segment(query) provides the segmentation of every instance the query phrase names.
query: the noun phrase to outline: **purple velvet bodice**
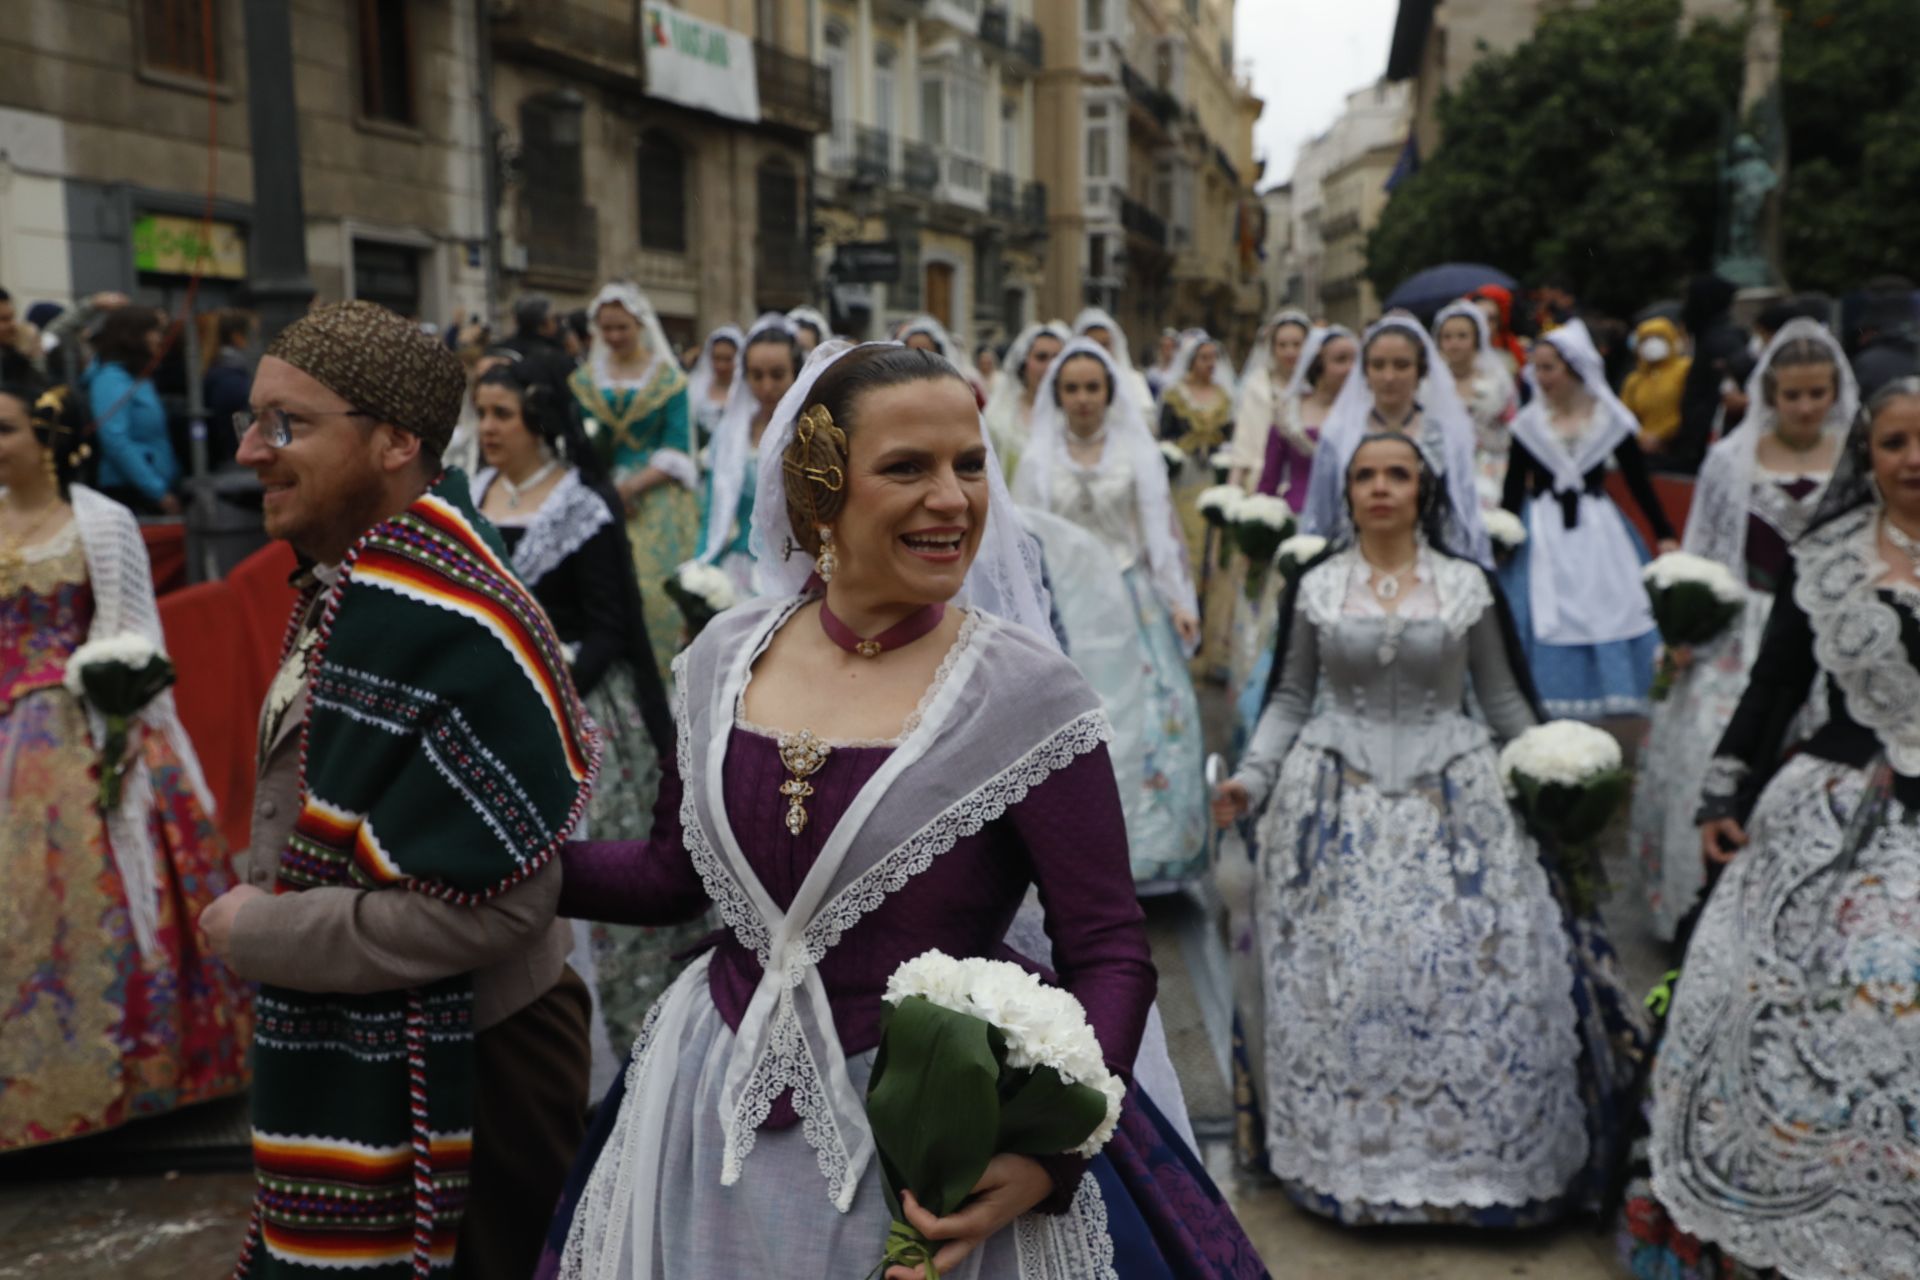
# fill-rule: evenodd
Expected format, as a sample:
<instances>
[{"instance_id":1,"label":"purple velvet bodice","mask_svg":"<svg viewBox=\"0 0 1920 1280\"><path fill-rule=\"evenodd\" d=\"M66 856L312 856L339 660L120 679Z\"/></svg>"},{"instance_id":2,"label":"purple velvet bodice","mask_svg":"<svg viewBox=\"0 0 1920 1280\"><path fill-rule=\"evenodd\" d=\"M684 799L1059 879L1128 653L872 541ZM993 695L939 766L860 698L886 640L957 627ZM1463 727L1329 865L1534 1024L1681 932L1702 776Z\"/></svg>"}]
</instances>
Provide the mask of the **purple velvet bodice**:
<instances>
[{"instance_id":1,"label":"purple velvet bodice","mask_svg":"<svg viewBox=\"0 0 1920 1280\"><path fill-rule=\"evenodd\" d=\"M1302 510L1306 501L1313 459L1313 455L1299 449L1276 425L1269 428L1264 463L1257 485L1257 493L1282 496L1296 513ZM1318 441L1319 427L1307 427L1306 432L1309 438Z\"/></svg>"},{"instance_id":2,"label":"purple velvet bodice","mask_svg":"<svg viewBox=\"0 0 1920 1280\"><path fill-rule=\"evenodd\" d=\"M1039 885L1060 984L1079 999L1112 1067L1130 1072L1156 982L1131 877L1124 822L1111 760L1102 746L1054 772L1002 816L947 850L851 928L818 964L843 1049L850 1056L877 1047L882 994L898 965L933 948L961 957L1004 955L1000 945L1030 883ZM837 747L811 780L807 828L796 838L785 827L787 802L778 789L787 776L774 738L737 726L730 735L725 766L726 810L739 844L772 902L786 909L843 813L891 753L891 747ZM668 759L649 841L573 844L565 849L561 915L620 923L667 924L695 917L709 902L684 845L680 816L682 780ZM757 957L729 932L718 934L708 975L710 994L726 1023L736 1030L762 974ZM767 1122L770 1128L792 1124L794 1114L784 1097ZM912 787L911 770L892 785Z\"/></svg>"}]
</instances>

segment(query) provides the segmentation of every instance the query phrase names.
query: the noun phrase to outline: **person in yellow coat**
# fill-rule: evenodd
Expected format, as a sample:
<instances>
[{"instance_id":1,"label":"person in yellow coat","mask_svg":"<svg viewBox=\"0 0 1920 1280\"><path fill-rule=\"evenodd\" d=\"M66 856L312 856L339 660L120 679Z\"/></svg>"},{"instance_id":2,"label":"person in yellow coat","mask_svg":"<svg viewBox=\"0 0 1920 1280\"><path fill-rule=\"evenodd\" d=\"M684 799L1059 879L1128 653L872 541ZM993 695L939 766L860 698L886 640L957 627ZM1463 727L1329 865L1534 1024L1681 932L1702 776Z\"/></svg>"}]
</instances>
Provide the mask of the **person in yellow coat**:
<instances>
[{"instance_id":1,"label":"person in yellow coat","mask_svg":"<svg viewBox=\"0 0 1920 1280\"><path fill-rule=\"evenodd\" d=\"M1636 368L1629 374L1622 387L1620 397L1641 423L1640 444L1644 451L1660 453L1680 427L1682 392L1693 360L1683 352L1678 327L1667 318L1655 316L1643 322L1635 331Z\"/></svg>"}]
</instances>

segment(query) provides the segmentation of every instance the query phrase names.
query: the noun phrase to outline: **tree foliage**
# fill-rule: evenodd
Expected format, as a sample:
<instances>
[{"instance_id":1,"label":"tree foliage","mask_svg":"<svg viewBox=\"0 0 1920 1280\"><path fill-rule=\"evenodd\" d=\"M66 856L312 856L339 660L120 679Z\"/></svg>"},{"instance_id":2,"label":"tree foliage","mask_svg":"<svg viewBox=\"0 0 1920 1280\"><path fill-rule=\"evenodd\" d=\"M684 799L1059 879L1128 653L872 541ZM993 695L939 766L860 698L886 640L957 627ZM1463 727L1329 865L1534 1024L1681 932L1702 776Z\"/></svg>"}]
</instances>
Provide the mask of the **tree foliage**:
<instances>
[{"instance_id":1,"label":"tree foliage","mask_svg":"<svg viewBox=\"0 0 1920 1280\"><path fill-rule=\"evenodd\" d=\"M1920 77L1920 16L1912 0L1797 0L1778 9L1782 28L1782 104L1787 127L1788 169L1782 212L1783 265L1795 288L1841 292L1880 272L1920 273Z\"/></svg>"},{"instance_id":2,"label":"tree foliage","mask_svg":"<svg viewBox=\"0 0 1920 1280\"><path fill-rule=\"evenodd\" d=\"M1444 145L1390 200L1368 243L1368 275L1383 295L1405 276L1446 261L1484 261L1527 279L1558 276L1592 307L1622 315L1675 290L1686 275L1709 264L1713 255L1722 155L1739 95L1744 34L1717 21L1682 23L1681 0L1601 0L1589 8L1560 10L1546 17L1532 38L1510 54L1485 57L1438 107Z\"/></svg>"}]
</instances>

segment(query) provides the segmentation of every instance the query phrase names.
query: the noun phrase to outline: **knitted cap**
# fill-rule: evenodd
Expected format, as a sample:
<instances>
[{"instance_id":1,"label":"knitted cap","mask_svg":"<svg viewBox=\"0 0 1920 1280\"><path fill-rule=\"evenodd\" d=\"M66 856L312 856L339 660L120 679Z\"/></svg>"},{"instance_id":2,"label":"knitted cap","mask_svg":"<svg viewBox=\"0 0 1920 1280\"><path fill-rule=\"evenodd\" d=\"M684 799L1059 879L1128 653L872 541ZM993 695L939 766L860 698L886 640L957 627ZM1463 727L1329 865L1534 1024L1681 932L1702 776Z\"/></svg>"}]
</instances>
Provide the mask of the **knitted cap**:
<instances>
[{"instance_id":1,"label":"knitted cap","mask_svg":"<svg viewBox=\"0 0 1920 1280\"><path fill-rule=\"evenodd\" d=\"M451 439L467 387L464 369L454 353L389 308L359 300L318 307L280 333L265 352L298 368L359 409L385 422L415 434L436 451L444 451Z\"/></svg>"}]
</instances>

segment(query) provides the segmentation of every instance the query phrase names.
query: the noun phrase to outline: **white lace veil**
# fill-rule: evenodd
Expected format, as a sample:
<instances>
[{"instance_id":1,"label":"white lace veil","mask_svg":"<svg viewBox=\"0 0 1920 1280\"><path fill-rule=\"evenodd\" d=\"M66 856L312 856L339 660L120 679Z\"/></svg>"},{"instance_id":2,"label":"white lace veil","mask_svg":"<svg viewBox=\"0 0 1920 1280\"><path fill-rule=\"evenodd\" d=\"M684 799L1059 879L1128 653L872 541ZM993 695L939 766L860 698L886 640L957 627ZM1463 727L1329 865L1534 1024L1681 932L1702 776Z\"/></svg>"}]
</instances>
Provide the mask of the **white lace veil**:
<instances>
[{"instance_id":1,"label":"white lace veil","mask_svg":"<svg viewBox=\"0 0 1920 1280\"><path fill-rule=\"evenodd\" d=\"M1049 594L1044 583L1039 542L1022 528L992 442L982 421L980 434L987 449L988 515L980 545L956 602L1022 625L1057 650L1059 642L1052 629ZM900 343L855 343L836 338L817 348L775 411L761 443L750 547L755 560L754 585L762 596L790 596L801 592L814 566L803 550L789 553L792 531L784 495L783 455L792 438L796 420L820 377L847 353L873 347L898 347Z\"/></svg>"},{"instance_id":2,"label":"white lace veil","mask_svg":"<svg viewBox=\"0 0 1920 1280\"><path fill-rule=\"evenodd\" d=\"M1036 395L1028 446L1023 454L1014 483L1015 497L1023 504L1052 511L1051 500L1057 470L1072 465L1068 456L1066 412L1055 402L1055 386L1061 369L1071 357L1092 356L1101 362L1114 392L1103 426L1107 450L1119 450L1132 470L1137 511L1148 570L1155 590L1170 611L1197 613L1197 606L1185 548L1177 536L1166 463L1144 421L1131 387L1106 349L1090 338L1080 337L1070 342L1049 370Z\"/></svg>"},{"instance_id":3,"label":"white lace veil","mask_svg":"<svg viewBox=\"0 0 1920 1280\"><path fill-rule=\"evenodd\" d=\"M1481 375L1510 380L1510 376L1492 346L1490 325L1485 313L1478 305L1463 299L1447 304L1435 317L1433 332L1437 336L1446 322L1454 318L1464 318L1471 321L1475 329L1477 346L1474 364Z\"/></svg>"},{"instance_id":4,"label":"white lace veil","mask_svg":"<svg viewBox=\"0 0 1920 1280\"><path fill-rule=\"evenodd\" d=\"M1318 326L1311 328L1292 376L1285 387L1284 395L1287 400L1297 400L1311 393L1313 389L1307 382L1308 373L1313 363L1319 356L1327 343L1337 338L1345 338L1357 341L1357 336L1345 326L1336 324L1328 326Z\"/></svg>"},{"instance_id":5,"label":"white lace veil","mask_svg":"<svg viewBox=\"0 0 1920 1280\"><path fill-rule=\"evenodd\" d=\"M717 560L732 540L732 519L724 514L737 510L750 461L752 421L759 406L748 384L745 367L747 348L755 336L774 330L792 336L793 323L783 314L775 312L762 315L739 343L740 362L714 434L710 464L711 483L708 528L700 559L709 563Z\"/></svg>"},{"instance_id":6,"label":"white lace veil","mask_svg":"<svg viewBox=\"0 0 1920 1280\"><path fill-rule=\"evenodd\" d=\"M1272 340L1274 332L1283 324L1295 324L1310 336L1315 328L1309 315L1298 308L1288 307L1275 312L1258 330L1253 347L1243 365L1239 378L1239 384L1243 392L1258 372L1264 372L1270 381L1274 372L1272 361ZM1291 383L1291 375L1287 384L1275 384L1274 389L1276 396ZM1304 345L1300 362L1306 359ZM1301 365L1296 364L1296 373Z\"/></svg>"},{"instance_id":7,"label":"white lace veil","mask_svg":"<svg viewBox=\"0 0 1920 1280\"><path fill-rule=\"evenodd\" d=\"M1136 371L1128 344L1125 331L1109 312L1097 307L1090 306L1082 309L1075 317L1070 330L1075 337L1085 337L1092 328L1105 328L1112 337L1114 350L1106 352L1112 362L1130 378Z\"/></svg>"},{"instance_id":8,"label":"white lace veil","mask_svg":"<svg viewBox=\"0 0 1920 1280\"><path fill-rule=\"evenodd\" d=\"M1396 312L1370 326L1361 341L1361 361L1347 379L1327 416L1316 455L1302 521L1307 532L1332 538L1351 532L1344 490L1347 467L1361 439L1373 428L1374 397L1365 375L1365 352L1379 335L1398 331L1415 339L1426 353L1427 375L1415 395L1423 424L1420 444L1431 465L1437 465L1445 481L1451 508L1448 518L1448 551L1491 565L1491 550L1481 514L1476 483L1476 430L1429 332L1413 316Z\"/></svg>"},{"instance_id":9,"label":"white lace veil","mask_svg":"<svg viewBox=\"0 0 1920 1280\"><path fill-rule=\"evenodd\" d=\"M1162 396L1173 387L1184 383L1198 351L1205 345L1213 345L1217 355L1212 381L1224 392L1230 403L1236 398L1235 380L1224 344L1203 330L1193 330L1184 335L1168 373Z\"/></svg>"},{"instance_id":10,"label":"white lace veil","mask_svg":"<svg viewBox=\"0 0 1920 1280\"><path fill-rule=\"evenodd\" d=\"M630 282L614 282L605 284L589 305L588 314L594 328L589 357L589 364L596 382L601 386L610 385L612 380L608 371L610 352L599 331L598 318L602 309L609 304L618 306L633 316L640 326L642 343L648 355L647 366L638 381L642 386L653 379L662 360L673 361L675 356L654 309L644 293Z\"/></svg>"},{"instance_id":11,"label":"white lace veil","mask_svg":"<svg viewBox=\"0 0 1920 1280\"><path fill-rule=\"evenodd\" d=\"M1744 578L1746 540L1758 444L1777 425L1777 410L1765 400L1765 376L1780 351L1789 344L1805 340L1827 348L1838 377L1838 394L1824 424L1824 431L1843 440L1861 405L1858 383L1838 339L1821 323L1805 317L1790 320L1770 340L1745 386L1750 406L1744 423L1710 449L1700 472L1682 543L1686 551L1716 560Z\"/></svg>"},{"instance_id":12,"label":"white lace veil","mask_svg":"<svg viewBox=\"0 0 1920 1280\"><path fill-rule=\"evenodd\" d=\"M727 341L735 345L736 353L743 351L744 337L737 325L725 324L713 330L704 341L700 355L688 378L688 394L690 407L704 404L711 389L713 374L712 351L717 342ZM736 362L735 379L729 388L729 396L741 379L737 353Z\"/></svg>"},{"instance_id":13,"label":"white lace veil","mask_svg":"<svg viewBox=\"0 0 1920 1280\"><path fill-rule=\"evenodd\" d=\"M786 313L786 317L796 325L807 324L815 328L820 333L820 345L836 337L823 313L813 307L804 305L793 308Z\"/></svg>"}]
</instances>

